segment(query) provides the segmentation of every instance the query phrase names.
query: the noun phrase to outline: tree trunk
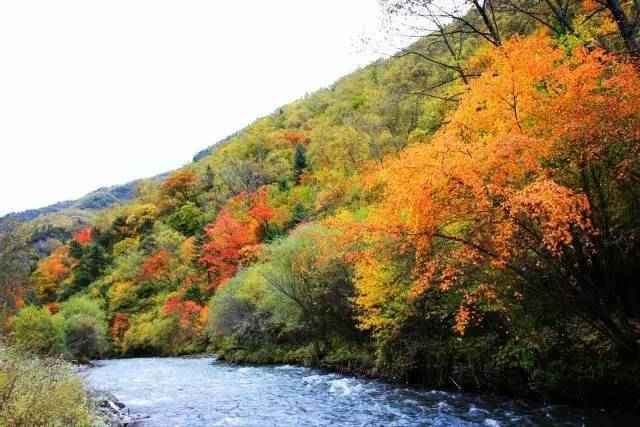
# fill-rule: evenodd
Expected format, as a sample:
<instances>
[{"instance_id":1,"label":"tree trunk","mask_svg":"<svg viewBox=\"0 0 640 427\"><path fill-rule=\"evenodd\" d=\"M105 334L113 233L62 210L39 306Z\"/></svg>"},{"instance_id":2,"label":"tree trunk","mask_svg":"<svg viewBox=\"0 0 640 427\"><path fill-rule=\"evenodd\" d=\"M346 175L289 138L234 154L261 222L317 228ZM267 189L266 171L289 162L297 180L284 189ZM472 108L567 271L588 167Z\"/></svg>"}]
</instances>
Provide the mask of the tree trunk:
<instances>
[{"instance_id":1,"label":"tree trunk","mask_svg":"<svg viewBox=\"0 0 640 427\"><path fill-rule=\"evenodd\" d=\"M630 54L637 57L640 56L640 45L636 39L636 23L630 21L621 5L619 0L606 0L606 4L614 19L617 25L626 47Z\"/></svg>"}]
</instances>

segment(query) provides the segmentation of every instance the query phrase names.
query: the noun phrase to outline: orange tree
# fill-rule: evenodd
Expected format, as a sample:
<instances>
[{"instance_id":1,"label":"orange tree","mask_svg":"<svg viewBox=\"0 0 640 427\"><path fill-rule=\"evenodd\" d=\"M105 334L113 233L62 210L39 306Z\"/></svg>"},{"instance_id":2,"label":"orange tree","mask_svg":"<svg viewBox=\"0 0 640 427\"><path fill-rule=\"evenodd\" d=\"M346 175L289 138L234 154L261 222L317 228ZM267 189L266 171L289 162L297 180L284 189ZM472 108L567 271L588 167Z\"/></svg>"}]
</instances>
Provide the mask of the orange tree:
<instances>
[{"instance_id":1,"label":"orange tree","mask_svg":"<svg viewBox=\"0 0 640 427\"><path fill-rule=\"evenodd\" d=\"M464 333L468 326L481 321L488 310L508 316L508 304L530 291L542 292L565 303L565 307L612 339L619 349L636 354L638 331L632 326L640 314L640 297L633 280L638 277L639 233L638 199L640 120L640 79L634 65L601 50L578 47L570 50L555 46L550 38L540 33L526 38L517 38L479 54L470 65L482 71L481 76L472 81L457 110L450 116L449 121L430 141L409 147L399 155L388 159L370 179L370 188L381 189L379 201L374 207L362 234L369 245L357 257L358 304L362 311L361 325L374 329L389 327L401 313L390 301L419 299L435 290L444 294L457 294L459 306L454 325L458 333ZM398 286L397 258L400 253L410 255L412 279L406 287Z\"/></svg>"}]
</instances>

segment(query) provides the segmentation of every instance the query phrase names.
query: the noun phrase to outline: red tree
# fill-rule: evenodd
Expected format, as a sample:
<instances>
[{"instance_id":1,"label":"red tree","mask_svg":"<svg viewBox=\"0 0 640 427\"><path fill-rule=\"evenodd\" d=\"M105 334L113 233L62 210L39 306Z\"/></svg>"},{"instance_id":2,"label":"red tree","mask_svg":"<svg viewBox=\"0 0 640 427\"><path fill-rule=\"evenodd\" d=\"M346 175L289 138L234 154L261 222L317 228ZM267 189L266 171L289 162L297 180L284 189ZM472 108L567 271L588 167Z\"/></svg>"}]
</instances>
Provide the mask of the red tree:
<instances>
[{"instance_id":1,"label":"red tree","mask_svg":"<svg viewBox=\"0 0 640 427\"><path fill-rule=\"evenodd\" d=\"M209 241L203 247L203 254L201 261L209 270L209 280L212 287L217 287L235 274L239 265L246 253L243 248L257 245L261 240L265 225L274 216L274 209L268 204L266 191L262 190L250 195L242 194L232 199L220 213L214 222L207 226L205 230Z\"/></svg>"},{"instance_id":2,"label":"red tree","mask_svg":"<svg viewBox=\"0 0 640 427\"><path fill-rule=\"evenodd\" d=\"M161 249L146 259L143 263L141 267L140 280L152 280L157 279L168 270L171 255L166 249Z\"/></svg>"},{"instance_id":3,"label":"red tree","mask_svg":"<svg viewBox=\"0 0 640 427\"><path fill-rule=\"evenodd\" d=\"M73 238L76 242L83 246L91 242L93 235L93 231L92 227L86 227L82 229L81 229L74 233Z\"/></svg>"}]
</instances>

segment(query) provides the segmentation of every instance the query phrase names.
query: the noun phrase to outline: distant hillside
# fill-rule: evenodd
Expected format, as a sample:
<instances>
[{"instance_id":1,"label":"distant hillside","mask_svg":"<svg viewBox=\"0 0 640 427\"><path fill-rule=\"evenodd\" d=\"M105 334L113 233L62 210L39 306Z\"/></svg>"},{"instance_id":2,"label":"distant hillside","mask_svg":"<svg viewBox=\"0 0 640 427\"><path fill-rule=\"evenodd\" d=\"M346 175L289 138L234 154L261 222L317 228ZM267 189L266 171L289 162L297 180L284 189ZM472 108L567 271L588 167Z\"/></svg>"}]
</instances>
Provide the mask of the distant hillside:
<instances>
[{"instance_id":1,"label":"distant hillside","mask_svg":"<svg viewBox=\"0 0 640 427\"><path fill-rule=\"evenodd\" d=\"M102 187L78 199L58 202L54 204L40 208L30 209L23 211L10 213L4 216L0 217L0 230L5 224L18 222L22 223L31 221L52 214L68 214L76 217L83 211L93 211L107 208L117 204L126 202L135 198L138 185L142 182L148 180L156 182L160 182L172 172L169 171L147 179L141 179L129 182L124 184L107 187ZM193 156L193 162L197 162L212 154L214 150L220 148L243 132L243 128L200 151Z\"/></svg>"},{"instance_id":2,"label":"distant hillside","mask_svg":"<svg viewBox=\"0 0 640 427\"><path fill-rule=\"evenodd\" d=\"M74 209L85 210L90 210L106 208L115 204L130 200L135 196L137 186L140 180L137 180L126 184L100 188L78 199L59 202L42 208L32 209L20 212L8 214L0 219L1 222L10 221L25 222L30 221L47 214L59 213L62 211Z\"/></svg>"},{"instance_id":3,"label":"distant hillside","mask_svg":"<svg viewBox=\"0 0 640 427\"><path fill-rule=\"evenodd\" d=\"M243 133L248 127L245 127L220 140L208 147L196 153L192 158L193 162L197 162L207 157L212 154L215 150L219 149L226 144Z\"/></svg>"},{"instance_id":4,"label":"distant hillside","mask_svg":"<svg viewBox=\"0 0 640 427\"><path fill-rule=\"evenodd\" d=\"M140 179L125 184L99 188L78 199L59 202L45 207L8 214L0 218L0 230L6 224L18 222L22 223L31 221L56 214L65 215L72 217L83 217L82 213L88 214L91 212L110 207L114 205L132 200L136 196L136 192L139 184L146 180ZM148 179L158 182L165 178L170 173L168 172L153 177Z\"/></svg>"}]
</instances>

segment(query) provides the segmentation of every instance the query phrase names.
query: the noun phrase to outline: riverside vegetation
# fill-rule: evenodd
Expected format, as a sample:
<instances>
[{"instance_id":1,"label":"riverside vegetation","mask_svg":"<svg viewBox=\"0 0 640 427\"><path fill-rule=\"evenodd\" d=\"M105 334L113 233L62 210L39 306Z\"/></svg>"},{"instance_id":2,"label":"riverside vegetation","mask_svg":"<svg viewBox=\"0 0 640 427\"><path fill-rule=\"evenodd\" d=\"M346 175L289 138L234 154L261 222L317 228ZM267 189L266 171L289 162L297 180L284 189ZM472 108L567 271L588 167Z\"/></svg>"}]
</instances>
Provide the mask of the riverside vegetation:
<instances>
[{"instance_id":1,"label":"riverside vegetation","mask_svg":"<svg viewBox=\"0 0 640 427\"><path fill-rule=\"evenodd\" d=\"M465 15L422 1L383 1L389 18L426 19L436 30L391 58L377 61L325 89L282 107L220 143L159 183L152 181L141 184L133 201L97 212L90 224L58 228L28 223L2 232L2 325L15 347L44 355L63 355L76 360L105 356L174 355L213 351L229 361L259 363L295 362L384 377L390 380L433 387L448 387L635 410L639 405L640 271L640 86L638 37L640 9L636 1L472 1ZM32 264L33 236L50 237Z\"/></svg>"}]
</instances>

